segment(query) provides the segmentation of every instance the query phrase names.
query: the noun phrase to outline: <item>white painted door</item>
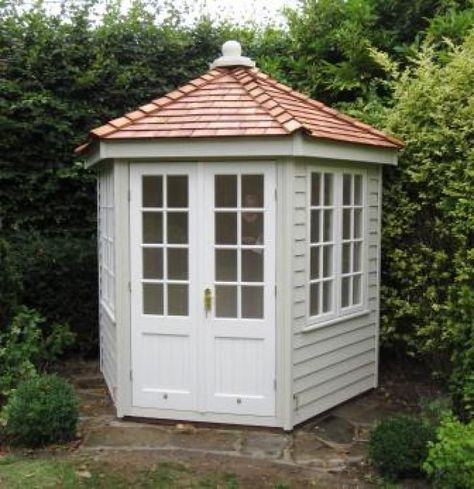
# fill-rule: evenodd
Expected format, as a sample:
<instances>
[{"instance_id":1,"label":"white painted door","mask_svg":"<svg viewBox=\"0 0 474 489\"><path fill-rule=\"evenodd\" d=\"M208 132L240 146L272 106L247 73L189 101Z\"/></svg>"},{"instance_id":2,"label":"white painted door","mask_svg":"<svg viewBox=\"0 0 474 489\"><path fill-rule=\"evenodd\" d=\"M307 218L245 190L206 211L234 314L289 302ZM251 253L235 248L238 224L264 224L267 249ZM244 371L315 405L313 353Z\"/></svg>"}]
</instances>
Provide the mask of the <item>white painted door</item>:
<instances>
[{"instance_id":1,"label":"white painted door","mask_svg":"<svg viewBox=\"0 0 474 489\"><path fill-rule=\"evenodd\" d=\"M131 165L131 200L130 205L131 261L133 405L137 406L202 412L272 416L275 412L275 174L274 164L135 164Z\"/></svg>"}]
</instances>

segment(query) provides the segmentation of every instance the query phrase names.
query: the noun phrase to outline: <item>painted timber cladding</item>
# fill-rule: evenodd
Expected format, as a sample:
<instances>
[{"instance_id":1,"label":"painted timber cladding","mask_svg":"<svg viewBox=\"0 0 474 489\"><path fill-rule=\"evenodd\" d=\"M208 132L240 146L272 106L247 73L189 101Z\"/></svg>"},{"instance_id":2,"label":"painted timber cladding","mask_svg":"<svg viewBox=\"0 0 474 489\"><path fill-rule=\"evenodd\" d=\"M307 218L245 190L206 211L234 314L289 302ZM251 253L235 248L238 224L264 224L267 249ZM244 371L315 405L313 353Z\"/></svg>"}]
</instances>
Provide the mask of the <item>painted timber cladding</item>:
<instances>
[{"instance_id":1,"label":"painted timber cladding","mask_svg":"<svg viewBox=\"0 0 474 489\"><path fill-rule=\"evenodd\" d=\"M115 227L114 176L114 168L111 164L100 169L98 175L98 257L99 279L99 315L100 347L100 368L112 397L115 401L117 381L117 330L115 316ZM106 268L107 272L103 273Z\"/></svg>"},{"instance_id":2,"label":"painted timber cladding","mask_svg":"<svg viewBox=\"0 0 474 489\"><path fill-rule=\"evenodd\" d=\"M381 169L379 165L364 165L367 172L366 198L367 206L366 228L367 252L367 313L353 318L343 319L310 331L303 331L307 325L307 263L309 224L307 217L308 166L321 167L324 163L296 163L293 179L293 211L292 308L293 347L292 360L293 407L293 423L297 424L361 393L377 385L378 352L378 326L379 276ZM362 166L349 163L339 166L350 169L362 168ZM327 167L337 166L335 162Z\"/></svg>"}]
</instances>

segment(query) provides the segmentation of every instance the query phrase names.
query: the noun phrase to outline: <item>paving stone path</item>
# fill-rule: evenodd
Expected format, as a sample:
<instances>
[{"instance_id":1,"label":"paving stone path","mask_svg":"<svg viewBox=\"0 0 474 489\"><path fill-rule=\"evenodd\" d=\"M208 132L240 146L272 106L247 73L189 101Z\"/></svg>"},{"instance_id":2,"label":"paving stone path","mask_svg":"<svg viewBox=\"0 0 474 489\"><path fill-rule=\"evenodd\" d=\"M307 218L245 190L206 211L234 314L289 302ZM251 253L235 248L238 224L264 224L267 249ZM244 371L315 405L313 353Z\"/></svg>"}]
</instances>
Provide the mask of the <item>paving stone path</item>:
<instances>
[{"instance_id":1,"label":"paving stone path","mask_svg":"<svg viewBox=\"0 0 474 489\"><path fill-rule=\"evenodd\" d=\"M303 467L327 473L340 473L365 464L365 460L368 432L375 422L390 410L374 396L369 393L313 419L289 433L278 430L260 428L212 426L186 423L162 424L140 420L120 420L116 418L104 384L94 365L89 365L85 373L77 374L70 379L75 383L82 401L80 430L83 441L80 450L87 452L119 451L150 452L173 452L230 456L264 461L296 467Z\"/></svg>"}]
</instances>

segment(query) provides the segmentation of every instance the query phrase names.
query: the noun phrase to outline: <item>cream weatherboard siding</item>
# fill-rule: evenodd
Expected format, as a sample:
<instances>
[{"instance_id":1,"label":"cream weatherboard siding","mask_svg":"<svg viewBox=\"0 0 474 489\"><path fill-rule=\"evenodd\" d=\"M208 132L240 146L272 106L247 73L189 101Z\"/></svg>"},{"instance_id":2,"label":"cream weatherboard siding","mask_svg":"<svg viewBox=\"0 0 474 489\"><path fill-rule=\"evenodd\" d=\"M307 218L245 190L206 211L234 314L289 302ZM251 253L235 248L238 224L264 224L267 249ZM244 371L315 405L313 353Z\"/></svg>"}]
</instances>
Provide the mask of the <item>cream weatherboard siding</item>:
<instances>
[{"instance_id":1,"label":"cream weatherboard siding","mask_svg":"<svg viewBox=\"0 0 474 489\"><path fill-rule=\"evenodd\" d=\"M98 198L98 247L99 293L100 367L111 395L114 401L116 397L117 379L117 330L115 316L115 291L116 287L115 276L116 265L115 260L115 222L116 222L114 193L114 165L105 165L99 169L97 190Z\"/></svg>"},{"instance_id":2,"label":"cream weatherboard siding","mask_svg":"<svg viewBox=\"0 0 474 489\"><path fill-rule=\"evenodd\" d=\"M293 216L292 230L293 242L292 275L292 373L293 395L293 421L295 425L359 394L377 385L378 349L378 324L380 227L381 169L379 165L364 165L340 162L322 163L314 161L294 165L292 210ZM321 323L311 331L307 316L308 244L309 227L307 207L308 167L338 167L350 170L362 168L367 171L367 184L365 188L367 207L365 223L367 282L367 301L364 310L346 319L338 318L325 324Z\"/></svg>"}]
</instances>

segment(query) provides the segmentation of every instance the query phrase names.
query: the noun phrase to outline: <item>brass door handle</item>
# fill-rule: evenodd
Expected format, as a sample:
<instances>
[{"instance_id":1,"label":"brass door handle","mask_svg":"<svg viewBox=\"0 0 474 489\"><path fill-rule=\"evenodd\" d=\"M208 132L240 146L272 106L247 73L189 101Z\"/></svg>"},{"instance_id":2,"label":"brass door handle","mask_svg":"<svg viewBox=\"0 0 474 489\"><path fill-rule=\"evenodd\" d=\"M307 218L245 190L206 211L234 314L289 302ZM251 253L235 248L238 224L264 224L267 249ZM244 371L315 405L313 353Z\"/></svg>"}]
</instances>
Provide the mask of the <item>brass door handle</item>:
<instances>
[{"instance_id":1,"label":"brass door handle","mask_svg":"<svg viewBox=\"0 0 474 489\"><path fill-rule=\"evenodd\" d=\"M210 311L211 311L212 307L212 293L210 288L206 288L204 291L204 308L207 316Z\"/></svg>"}]
</instances>

